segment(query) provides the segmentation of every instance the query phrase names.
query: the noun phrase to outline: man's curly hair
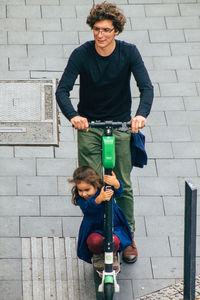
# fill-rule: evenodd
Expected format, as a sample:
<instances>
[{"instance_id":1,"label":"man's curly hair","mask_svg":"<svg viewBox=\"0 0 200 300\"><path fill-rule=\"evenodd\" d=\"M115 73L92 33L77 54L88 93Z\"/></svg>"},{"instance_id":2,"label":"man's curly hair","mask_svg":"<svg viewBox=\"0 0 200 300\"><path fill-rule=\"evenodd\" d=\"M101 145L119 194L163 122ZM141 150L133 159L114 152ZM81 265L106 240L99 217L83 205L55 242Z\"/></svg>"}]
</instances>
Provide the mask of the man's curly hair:
<instances>
[{"instance_id":1,"label":"man's curly hair","mask_svg":"<svg viewBox=\"0 0 200 300\"><path fill-rule=\"evenodd\" d=\"M116 33L117 31L120 33L123 31L125 23L126 23L126 19L125 17L119 8L113 3L109 3L105 1L101 3L94 6L93 7L90 11L90 13L88 17L87 18L86 22L92 29L94 25L97 22L104 20L111 20L115 29Z\"/></svg>"}]
</instances>

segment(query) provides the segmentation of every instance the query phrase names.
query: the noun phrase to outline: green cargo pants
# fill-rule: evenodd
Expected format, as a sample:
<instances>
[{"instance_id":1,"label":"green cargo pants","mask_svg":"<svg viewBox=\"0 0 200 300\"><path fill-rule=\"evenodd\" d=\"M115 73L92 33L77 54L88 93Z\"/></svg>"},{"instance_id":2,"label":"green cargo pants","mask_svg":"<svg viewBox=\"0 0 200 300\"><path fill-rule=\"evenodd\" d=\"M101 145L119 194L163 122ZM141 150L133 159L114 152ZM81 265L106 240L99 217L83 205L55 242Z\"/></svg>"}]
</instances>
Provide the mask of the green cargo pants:
<instances>
[{"instance_id":1,"label":"green cargo pants","mask_svg":"<svg viewBox=\"0 0 200 300\"><path fill-rule=\"evenodd\" d=\"M124 192L120 198L116 199L117 203L124 213L126 217L132 232L134 231L135 227L133 200L133 194L130 176L131 171L132 167L131 162L130 141L131 135L131 131L123 132L114 129L113 134L115 137L115 142L116 162L115 166L114 171L118 179L120 179L123 185ZM93 168L102 176L102 159L101 154L103 129L97 128L90 128L88 132L82 130L78 130L78 160L79 166L87 165Z\"/></svg>"}]
</instances>

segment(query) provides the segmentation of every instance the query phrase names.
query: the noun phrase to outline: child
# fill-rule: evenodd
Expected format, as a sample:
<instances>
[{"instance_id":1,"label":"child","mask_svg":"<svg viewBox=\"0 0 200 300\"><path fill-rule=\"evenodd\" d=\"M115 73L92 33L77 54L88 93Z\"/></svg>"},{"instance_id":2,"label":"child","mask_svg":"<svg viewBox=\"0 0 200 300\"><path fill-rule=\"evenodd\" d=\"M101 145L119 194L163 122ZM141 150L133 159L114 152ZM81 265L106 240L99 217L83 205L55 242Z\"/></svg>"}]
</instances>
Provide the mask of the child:
<instances>
[{"instance_id":1,"label":"child","mask_svg":"<svg viewBox=\"0 0 200 300\"><path fill-rule=\"evenodd\" d=\"M111 175L104 175L104 181L113 187L113 190L109 190L105 191L102 181L100 177L95 170L87 166L81 166L76 169L73 174L73 179L68 181L75 184L72 190L72 201L74 205L79 205L84 215L79 231L78 244L78 257L86 262L91 263L91 259L93 255L93 264L96 269L103 269L103 254L104 216L104 202L110 200L113 194L116 197L120 197L123 191L123 189L120 181L118 181L113 171ZM114 227L113 238L115 247L114 252L121 251L125 249L128 246L132 244L132 235L126 219L122 211L118 206L114 200L113 203L113 208L114 216L113 214ZM114 259L114 269L115 265L116 259Z\"/></svg>"}]
</instances>

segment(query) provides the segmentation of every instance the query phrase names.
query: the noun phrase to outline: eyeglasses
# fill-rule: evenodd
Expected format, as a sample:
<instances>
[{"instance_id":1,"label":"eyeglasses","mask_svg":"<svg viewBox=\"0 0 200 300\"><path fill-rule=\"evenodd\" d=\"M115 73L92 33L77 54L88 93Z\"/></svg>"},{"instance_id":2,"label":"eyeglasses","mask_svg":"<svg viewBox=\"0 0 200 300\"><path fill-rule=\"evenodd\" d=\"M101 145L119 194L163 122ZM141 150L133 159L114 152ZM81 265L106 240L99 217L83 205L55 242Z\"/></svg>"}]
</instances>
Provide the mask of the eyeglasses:
<instances>
[{"instance_id":1,"label":"eyeglasses","mask_svg":"<svg viewBox=\"0 0 200 300\"><path fill-rule=\"evenodd\" d=\"M93 30L95 34L99 34L101 31L101 33L107 35L105 34L110 34L115 28L110 29L112 28L99 28L95 26L94 25Z\"/></svg>"}]
</instances>

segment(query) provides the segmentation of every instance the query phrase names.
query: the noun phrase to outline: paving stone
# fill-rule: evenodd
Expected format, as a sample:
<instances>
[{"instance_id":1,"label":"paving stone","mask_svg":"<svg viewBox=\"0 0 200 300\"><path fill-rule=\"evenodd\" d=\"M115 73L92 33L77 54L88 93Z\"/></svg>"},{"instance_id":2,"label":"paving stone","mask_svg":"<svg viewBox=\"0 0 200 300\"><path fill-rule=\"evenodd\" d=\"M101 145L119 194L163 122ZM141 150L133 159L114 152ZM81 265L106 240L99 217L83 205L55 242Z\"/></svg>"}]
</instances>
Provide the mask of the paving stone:
<instances>
[{"instance_id":1,"label":"paving stone","mask_svg":"<svg viewBox=\"0 0 200 300\"><path fill-rule=\"evenodd\" d=\"M77 158L77 147L76 143L72 142L60 142L58 147L55 148L55 157L58 158L70 158L74 159Z\"/></svg>"},{"instance_id":2,"label":"paving stone","mask_svg":"<svg viewBox=\"0 0 200 300\"><path fill-rule=\"evenodd\" d=\"M132 29L135 30L141 30L160 29L165 29L166 27L163 17L143 17L137 18L139 17L133 17L135 18L131 18Z\"/></svg>"},{"instance_id":3,"label":"paving stone","mask_svg":"<svg viewBox=\"0 0 200 300\"><path fill-rule=\"evenodd\" d=\"M4 281L0 281L0 288L1 300L13 300L13 295L15 295L15 300L21 300L22 298L22 285L20 280L18 281L8 281L2 280Z\"/></svg>"},{"instance_id":4,"label":"paving stone","mask_svg":"<svg viewBox=\"0 0 200 300\"><path fill-rule=\"evenodd\" d=\"M29 196L25 197L19 196L0 196L0 215L3 216L17 216L30 215L28 216L34 215L39 215L39 197Z\"/></svg>"},{"instance_id":5,"label":"paving stone","mask_svg":"<svg viewBox=\"0 0 200 300\"><path fill-rule=\"evenodd\" d=\"M154 236L152 237L156 237L163 236L161 237L183 235L184 233L184 220L183 216L146 216L145 218L147 229L147 236L149 237ZM155 225L159 223L159 226ZM166 277L161 277L164 278L168 278Z\"/></svg>"},{"instance_id":6,"label":"paving stone","mask_svg":"<svg viewBox=\"0 0 200 300\"><path fill-rule=\"evenodd\" d=\"M132 300L133 298L133 293L132 284L131 280L117 280L118 283L120 287L120 289L119 293L115 293L113 298L114 300L118 300L122 299L122 297L127 300Z\"/></svg>"},{"instance_id":7,"label":"paving stone","mask_svg":"<svg viewBox=\"0 0 200 300\"><path fill-rule=\"evenodd\" d=\"M157 164L158 176L174 177L187 176L196 176L197 174L196 166L195 165L195 161L191 159L157 159L156 162Z\"/></svg>"},{"instance_id":8,"label":"paving stone","mask_svg":"<svg viewBox=\"0 0 200 300\"><path fill-rule=\"evenodd\" d=\"M196 87L194 83L185 83L187 82L182 83L178 82L180 83L160 83L161 95L162 96L196 96L197 94Z\"/></svg>"},{"instance_id":9,"label":"paving stone","mask_svg":"<svg viewBox=\"0 0 200 300\"><path fill-rule=\"evenodd\" d=\"M55 196L41 197L41 215L44 216L82 216L82 213L79 207L72 204L72 202L71 195L69 196Z\"/></svg>"},{"instance_id":10,"label":"paving stone","mask_svg":"<svg viewBox=\"0 0 200 300\"><path fill-rule=\"evenodd\" d=\"M91 5L92 8L92 6L94 1L92 0L71 0L70 2L71 6L72 4L74 5L78 4ZM65 0L60 0L60 4L63 5L68 5L68 2Z\"/></svg>"},{"instance_id":11,"label":"paving stone","mask_svg":"<svg viewBox=\"0 0 200 300\"><path fill-rule=\"evenodd\" d=\"M54 150L52 146L50 147L46 146L44 147L40 147L34 146L36 147L26 146L15 146L15 157L44 157L53 158L54 156Z\"/></svg>"},{"instance_id":12,"label":"paving stone","mask_svg":"<svg viewBox=\"0 0 200 300\"><path fill-rule=\"evenodd\" d=\"M177 70L178 81L183 82L198 82L198 78L200 77L200 70Z\"/></svg>"},{"instance_id":13,"label":"paving stone","mask_svg":"<svg viewBox=\"0 0 200 300\"><path fill-rule=\"evenodd\" d=\"M178 5L174 4L166 4L156 5L152 4L154 5L145 5L146 16L156 17L157 16L161 17L162 16L179 16L179 14Z\"/></svg>"},{"instance_id":14,"label":"paving stone","mask_svg":"<svg viewBox=\"0 0 200 300\"><path fill-rule=\"evenodd\" d=\"M141 280L133 280L133 289L135 297L140 297L148 294L154 292L152 291L156 291L158 288L159 287L160 289L165 288L165 287L175 283L175 280L173 279L143 279Z\"/></svg>"},{"instance_id":15,"label":"paving stone","mask_svg":"<svg viewBox=\"0 0 200 300\"><path fill-rule=\"evenodd\" d=\"M43 4L48 5L59 5L59 0L26 0L26 5L38 5L36 4L41 5Z\"/></svg>"},{"instance_id":16,"label":"paving stone","mask_svg":"<svg viewBox=\"0 0 200 300\"><path fill-rule=\"evenodd\" d=\"M172 52L172 56L195 55L199 55L200 53L200 43L196 43L195 42L191 43L172 43L170 46Z\"/></svg>"},{"instance_id":17,"label":"paving stone","mask_svg":"<svg viewBox=\"0 0 200 300\"><path fill-rule=\"evenodd\" d=\"M71 195L71 190L73 185L69 183L68 184L68 179L71 177L65 177L59 176L58 179L58 195Z\"/></svg>"},{"instance_id":18,"label":"paving stone","mask_svg":"<svg viewBox=\"0 0 200 300\"><path fill-rule=\"evenodd\" d=\"M171 56L170 49L169 45L167 44L159 43L151 44L143 43L140 45L139 43L137 46L142 56L161 56Z\"/></svg>"},{"instance_id":19,"label":"paving stone","mask_svg":"<svg viewBox=\"0 0 200 300\"><path fill-rule=\"evenodd\" d=\"M64 44L78 44L78 33L74 31L75 32L44 32L44 44L59 44L57 45Z\"/></svg>"},{"instance_id":20,"label":"paving stone","mask_svg":"<svg viewBox=\"0 0 200 300\"><path fill-rule=\"evenodd\" d=\"M184 204L185 202L184 197L179 197L181 196L175 197L164 196L163 199L165 215L168 216L183 216L184 214Z\"/></svg>"},{"instance_id":21,"label":"paving stone","mask_svg":"<svg viewBox=\"0 0 200 300\"><path fill-rule=\"evenodd\" d=\"M6 9L5 5L1 5L0 8L0 18L5 18L6 16Z\"/></svg>"},{"instance_id":22,"label":"paving stone","mask_svg":"<svg viewBox=\"0 0 200 300\"><path fill-rule=\"evenodd\" d=\"M38 5L33 6L15 5L8 5L7 8L7 17L10 18L39 18L41 17L40 6Z\"/></svg>"},{"instance_id":23,"label":"paving stone","mask_svg":"<svg viewBox=\"0 0 200 300\"><path fill-rule=\"evenodd\" d=\"M86 24L86 19L85 17L83 18L63 18L61 19L62 25L62 30L65 31L91 31L90 27Z\"/></svg>"},{"instance_id":24,"label":"paving stone","mask_svg":"<svg viewBox=\"0 0 200 300\"><path fill-rule=\"evenodd\" d=\"M200 110L200 97L184 97L184 102L186 110Z\"/></svg>"},{"instance_id":25,"label":"paving stone","mask_svg":"<svg viewBox=\"0 0 200 300\"><path fill-rule=\"evenodd\" d=\"M157 257L153 257L152 260L152 266L153 270L154 278L180 278L180 280L183 276L183 259L179 257L171 257L167 258L163 257L161 258Z\"/></svg>"},{"instance_id":26,"label":"paving stone","mask_svg":"<svg viewBox=\"0 0 200 300\"><path fill-rule=\"evenodd\" d=\"M44 58L11 58L10 61L10 70L31 70L29 69L33 70L44 69L45 67L45 63Z\"/></svg>"},{"instance_id":27,"label":"paving stone","mask_svg":"<svg viewBox=\"0 0 200 300\"><path fill-rule=\"evenodd\" d=\"M139 192L138 179L137 177L133 177L134 175L135 168L133 168L131 175L132 187L134 195L139 195Z\"/></svg>"},{"instance_id":28,"label":"paving stone","mask_svg":"<svg viewBox=\"0 0 200 300\"><path fill-rule=\"evenodd\" d=\"M174 29L191 28L199 28L200 22L198 17L196 16L189 17L185 17L181 16L182 17L166 17L166 22L168 30L169 29Z\"/></svg>"},{"instance_id":29,"label":"paving stone","mask_svg":"<svg viewBox=\"0 0 200 300\"><path fill-rule=\"evenodd\" d=\"M62 236L62 225L61 218L59 217L21 217L20 220L20 236L25 237L35 236L36 237L41 237L46 236L51 237Z\"/></svg>"},{"instance_id":30,"label":"paving stone","mask_svg":"<svg viewBox=\"0 0 200 300\"><path fill-rule=\"evenodd\" d=\"M134 197L134 206L135 216L142 216L153 215L157 215L159 216L164 215L163 205L162 198L160 197L155 197L141 196L138 196Z\"/></svg>"},{"instance_id":31,"label":"paving stone","mask_svg":"<svg viewBox=\"0 0 200 300\"><path fill-rule=\"evenodd\" d=\"M40 175L62 176L72 176L74 169L76 168L75 159L73 159L73 160L69 158L67 159L63 159L59 158L61 159L37 159L37 174Z\"/></svg>"},{"instance_id":32,"label":"paving stone","mask_svg":"<svg viewBox=\"0 0 200 300\"><path fill-rule=\"evenodd\" d=\"M3 280L7 281L12 280L17 281L21 280L21 260L19 259L0 259L0 281Z\"/></svg>"},{"instance_id":33,"label":"paving stone","mask_svg":"<svg viewBox=\"0 0 200 300\"><path fill-rule=\"evenodd\" d=\"M188 42L196 42L200 41L200 29L185 29L184 31L187 43Z\"/></svg>"},{"instance_id":34,"label":"paving stone","mask_svg":"<svg viewBox=\"0 0 200 300\"><path fill-rule=\"evenodd\" d=\"M2 31L0 31L0 44L7 44L7 33Z\"/></svg>"},{"instance_id":35,"label":"paving stone","mask_svg":"<svg viewBox=\"0 0 200 300\"><path fill-rule=\"evenodd\" d=\"M1 197L3 195L16 195L16 177L10 176L12 177L0 177L0 193Z\"/></svg>"},{"instance_id":36,"label":"paving stone","mask_svg":"<svg viewBox=\"0 0 200 300\"><path fill-rule=\"evenodd\" d=\"M141 258L137 260L138 261L134 264L135 265L122 263L121 267L121 271L118 276L119 280L124 279L133 279L131 280L140 279L151 279L152 277L152 273L150 259L148 258ZM142 274L142 278L141 276Z\"/></svg>"},{"instance_id":37,"label":"paving stone","mask_svg":"<svg viewBox=\"0 0 200 300\"><path fill-rule=\"evenodd\" d=\"M58 71L62 71L62 73L66 65L66 59L62 58L56 58L53 60L50 58L46 58L46 69L49 70Z\"/></svg>"},{"instance_id":38,"label":"paving stone","mask_svg":"<svg viewBox=\"0 0 200 300\"><path fill-rule=\"evenodd\" d=\"M1 3L4 4L16 4L25 5L25 0L1 0Z\"/></svg>"},{"instance_id":39,"label":"paving stone","mask_svg":"<svg viewBox=\"0 0 200 300\"><path fill-rule=\"evenodd\" d=\"M37 177L29 176L27 177L19 177L18 180L18 194L21 195L57 195L57 181L56 177L48 176L43 176Z\"/></svg>"},{"instance_id":40,"label":"paving stone","mask_svg":"<svg viewBox=\"0 0 200 300\"><path fill-rule=\"evenodd\" d=\"M189 58L191 66L193 69L200 68L200 56L190 56Z\"/></svg>"},{"instance_id":41,"label":"paving stone","mask_svg":"<svg viewBox=\"0 0 200 300\"><path fill-rule=\"evenodd\" d=\"M145 237L147 235L146 230L145 220L144 216L135 216L135 238L140 237Z\"/></svg>"},{"instance_id":42,"label":"paving stone","mask_svg":"<svg viewBox=\"0 0 200 300\"><path fill-rule=\"evenodd\" d=\"M63 49L61 45L28 45L28 52L30 57L63 57Z\"/></svg>"},{"instance_id":43,"label":"paving stone","mask_svg":"<svg viewBox=\"0 0 200 300\"><path fill-rule=\"evenodd\" d=\"M159 143L155 142L153 143L146 143L146 151L148 155L148 158L173 158L173 154L171 144L166 142L164 143Z\"/></svg>"},{"instance_id":44,"label":"paving stone","mask_svg":"<svg viewBox=\"0 0 200 300\"><path fill-rule=\"evenodd\" d=\"M12 157L14 156L13 151L13 146L1 146L0 149L0 157Z\"/></svg>"},{"instance_id":45,"label":"paving stone","mask_svg":"<svg viewBox=\"0 0 200 300\"><path fill-rule=\"evenodd\" d=\"M176 177L172 178L173 177L139 177L138 179L139 183L139 187L140 195L149 196L153 196L172 195L179 195L179 189L177 179Z\"/></svg>"},{"instance_id":46,"label":"paving stone","mask_svg":"<svg viewBox=\"0 0 200 300\"><path fill-rule=\"evenodd\" d=\"M7 71L8 69L8 60L5 56L4 58L0 58L0 67L2 71Z\"/></svg>"},{"instance_id":47,"label":"paving stone","mask_svg":"<svg viewBox=\"0 0 200 300\"><path fill-rule=\"evenodd\" d=\"M167 127L161 126L156 126L151 128L152 135L153 137L153 141L160 142L168 142L175 141L173 142L187 141L191 141L190 132L188 127L186 126L165 126Z\"/></svg>"},{"instance_id":48,"label":"paving stone","mask_svg":"<svg viewBox=\"0 0 200 300\"><path fill-rule=\"evenodd\" d=\"M167 257L171 256L169 244L168 237L164 236L165 237L137 237L137 247L139 255L139 258L148 257Z\"/></svg>"},{"instance_id":49,"label":"paving stone","mask_svg":"<svg viewBox=\"0 0 200 300\"><path fill-rule=\"evenodd\" d=\"M198 13L200 10L200 4L196 4L192 3L194 4L181 4L179 5L180 9L181 16L199 16L199 13Z\"/></svg>"},{"instance_id":50,"label":"paving stone","mask_svg":"<svg viewBox=\"0 0 200 300\"><path fill-rule=\"evenodd\" d=\"M21 248L21 242L20 238L0 238L0 259L5 258L3 259L16 258L21 258L22 253Z\"/></svg>"},{"instance_id":51,"label":"paving stone","mask_svg":"<svg viewBox=\"0 0 200 300\"><path fill-rule=\"evenodd\" d=\"M42 17L45 18L65 18L69 17L72 18L76 16L75 13L75 7L71 5L63 6L65 5L59 6L50 6L42 5Z\"/></svg>"},{"instance_id":52,"label":"paving stone","mask_svg":"<svg viewBox=\"0 0 200 300\"><path fill-rule=\"evenodd\" d=\"M75 141L75 137L76 131L71 127L61 126L59 127L60 137L60 141L63 142L73 142Z\"/></svg>"},{"instance_id":53,"label":"paving stone","mask_svg":"<svg viewBox=\"0 0 200 300\"><path fill-rule=\"evenodd\" d=\"M82 217L78 216L76 217L64 217L62 218L63 226L63 235L69 237L77 237L78 235L79 230L81 222L82 222ZM72 225L73 223L73 227Z\"/></svg>"},{"instance_id":54,"label":"paving stone","mask_svg":"<svg viewBox=\"0 0 200 300\"><path fill-rule=\"evenodd\" d=\"M200 143L196 142L197 143L193 142L188 143L188 142L186 143L172 143L172 144L173 151L175 158L199 158L200 156Z\"/></svg>"},{"instance_id":55,"label":"paving stone","mask_svg":"<svg viewBox=\"0 0 200 300\"><path fill-rule=\"evenodd\" d=\"M151 70L150 72L149 70L149 75L151 79L151 80L153 83L156 82L166 82L164 83L171 82L177 82L177 78L174 70L165 71L161 70L163 71L158 70L154 71L156 70Z\"/></svg>"},{"instance_id":56,"label":"paving stone","mask_svg":"<svg viewBox=\"0 0 200 300\"><path fill-rule=\"evenodd\" d=\"M180 193L183 197L185 194L185 181L189 181L188 180L192 182L197 189L197 195L200 195L200 178L199 176L197 177L184 177L178 178L179 184Z\"/></svg>"},{"instance_id":57,"label":"paving stone","mask_svg":"<svg viewBox=\"0 0 200 300\"><path fill-rule=\"evenodd\" d=\"M172 113L173 112L166 112L166 116L168 124L173 125L196 125L194 124L200 125L199 112L197 111L178 111L180 112L176 112L176 117L175 119Z\"/></svg>"},{"instance_id":58,"label":"paving stone","mask_svg":"<svg viewBox=\"0 0 200 300\"><path fill-rule=\"evenodd\" d=\"M41 32L19 32L18 31L17 36L15 32L8 32L8 43L11 44L41 44L43 43L43 39L42 34Z\"/></svg>"},{"instance_id":59,"label":"paving stone","mask_svg":"<svg viewBox=\"0 0 200 300\"><path fill-rule=\"evenodd\" d=\"M18 237L19 235L19 218L17 217L0 217L0 236L3 237Z\"/></svg>"},{"instance_id":60,"label":"paving stone","mask_svg":"<svg viewBox=\"0 0 200 300\"><path fill-rule=\"evenodd\" d=\"M200 141L200 133L199 129L200 131L200 126L198 125L193 126L195 125L191 125L190 128L191 136L193 141Z\"/></svg>"},{"instance_id":61,"label":"paving stone","mask_svg":"<svg viewBox=\"0 0 200 300\"><path fill-rule=\"evenodd\" d=\"M200 160L198 160L200 159L196 160L197 165L198 175L200 175Z\"/></svg>"},{"instance_id":62,"label":"paving stone","mask_svg":"<svg viewBox=\"0 0 200 300\"><path fill-rule=\"evenodd\" d=\"M149 36L147 30L139 30L134 32L132 31L124 31L124 32L120 34L120 36L115 39L123 40L127 41L127 42L136 44L139 43L148 43L149 41Z\"/></svg>"},{"instance_id":63,"label":"paving stone","mask_svg":"<svg viewBox=\"0 0 200 300\"><path fill-rule=\"evenodd\" d=\"M16 79L14 80L18 79L20 80L21 78L25 79L29 79L30 77L30 75L28 71L9 71L5 72L0 72L0 80L11 80Z\"/></svg>"},{"instance_id":64,"label":"paving stone","mask_svg":"<svg viewBox=\"0 0 200 300\"><path fill-rule=\"evenodd\" d=\"M0 45L0 56L3 57L27 57L26 46L24 45Z\"/></svg>"},{"instance_id":65,"label":"paving stone","mask_svg":"<svg viewBox=\"0 0 200 300\"><path fill-rule=\"evenodd\" d=\"M159 70L162 69L162 70L171 69L171 70L176 69L180 70L181 69L189 69L190 67L189 61L187 56L178 56L180 57L174 56L170 56L172 57L154 57L153 60L155 67L155 69Z\"/></svg>"},{"instance_id":66,"label":"paving stone","mask_svg":"<svg viewBox=\"0 0 200 300\"><path fill-rule=\"evenodd\" d=\"M0 174L1 176L5 176L10 175L10 176L17 175L34 175L36 174L35 167L35 160L31 158L32 159L20 158L0 158L0 166L1 164Z\"/></svg>"},{"instance_id":67,"label":"paving stone","mask_svg":"<svg viewBox=\"0 0 200 300\"><path fill-rule=\"evenodd\" d=\"M176 29L178 30L150 30L149 32L150 36L150 40L152 43L157 42L184 42L185 40L184 35L182 30Z\"/></svg>"},{"instance_id":68,"label":"paving stone","mask_svg":"<svg viewBox=\"0 0 200 300\"><path fill-rule=\"evenodd\" d=\"M58 72L44 71L45 72L41 71L30 71L30 75L29 73L30 79L50 79L55 78L59 80L61 78L62 74L62 72Z\"/></svg>"},{"instance_id":69,"label":"paving stone","mask_svg":"<svg viewBox=\"0 0 200 300\"><path fill-rule=\"evenodd\" d=\"M177 257L182 257L184 252L184 237L182 236L171 236L170 238L169 236L170 245L172 253L172 256ZM199 256L200 256L200 238L198 235L196 238L196 255Z\"/></svg>"},{"instance_id":70,"label":"paving stone","mask_svg":"<svg viewBox=\"0 0 200 300\"><path fill-rule=\"evenodd\" d=\"M155 162L156 161L152 160L149 159L146 167L145 165L144 168L135 168L133 172L133 182L134 180L134 176L146 176L144 177L149 176L156 176L157 174L157 172Z\"/></svg>"},{"instance_id":71,"label":"paving stone","mask_svg":"<svg viewBox=\"0 0 200 300\"><path fill-rule=\"evenodd\" d=\"M59 18L50 18L44 19L46 18L38 19L29 19L28 17L27 22L27 30L30 31L61 31L61 27L60 20ZM38 1L42 2L40 0Z\"/></svg>"}]
</instances>

